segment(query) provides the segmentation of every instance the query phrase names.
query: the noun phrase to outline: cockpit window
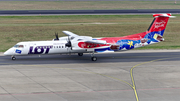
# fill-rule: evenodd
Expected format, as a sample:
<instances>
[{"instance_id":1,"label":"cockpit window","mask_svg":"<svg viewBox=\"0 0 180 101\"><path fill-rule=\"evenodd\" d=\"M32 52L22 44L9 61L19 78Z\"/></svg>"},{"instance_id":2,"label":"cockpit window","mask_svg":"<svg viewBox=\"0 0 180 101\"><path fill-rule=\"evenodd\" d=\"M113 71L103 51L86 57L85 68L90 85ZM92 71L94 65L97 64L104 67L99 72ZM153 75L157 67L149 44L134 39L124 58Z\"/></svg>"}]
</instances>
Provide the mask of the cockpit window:
<instances>
[{"instance_id":1,"label":"cockpit window","mask_svg":"<svg viewBox=\"0 0 180 101\"><path fill-rule=\"evenodd\" d=\"M19 46L17 45L13 46L16 48Z\"/></svg>"},{"instance_id":2,"label":"cockpit window","mask_svg":"<svg viewBox=\"0 0 180 101\"><path fill-rule=\"evenodd\" d=\"M24 48L24 46L22 45L16 45L13 47L18 48Z\"/></svg>"}]
</instances>

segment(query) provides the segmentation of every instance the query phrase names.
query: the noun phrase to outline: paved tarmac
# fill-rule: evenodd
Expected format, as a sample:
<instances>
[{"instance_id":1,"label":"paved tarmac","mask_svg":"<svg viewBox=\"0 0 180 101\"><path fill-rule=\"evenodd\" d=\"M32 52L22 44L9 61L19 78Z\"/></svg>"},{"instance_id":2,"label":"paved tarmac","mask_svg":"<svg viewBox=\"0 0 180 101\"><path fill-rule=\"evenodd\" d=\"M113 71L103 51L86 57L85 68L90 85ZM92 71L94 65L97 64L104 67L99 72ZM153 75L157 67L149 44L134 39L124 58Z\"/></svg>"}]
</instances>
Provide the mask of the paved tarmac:
<instances>
[{"instance_id":1,"label":"paved tarmac","mask_svg":"<svg viewBox=\"0 0 180 101\"><path fill-rule=\"evenodd\" d=\"M42 55L41 57L37 56L16 56L17 60L12 61L9 56L0 56L0 101L139 101L179 101L180 97L180 54L180 50L134 50L130 51L126 51L121 53L97 54L98 59L95 63L90 60L90 54L84 54L84 56L80 57L76 55Z\"/></svg>"}]
</instances>

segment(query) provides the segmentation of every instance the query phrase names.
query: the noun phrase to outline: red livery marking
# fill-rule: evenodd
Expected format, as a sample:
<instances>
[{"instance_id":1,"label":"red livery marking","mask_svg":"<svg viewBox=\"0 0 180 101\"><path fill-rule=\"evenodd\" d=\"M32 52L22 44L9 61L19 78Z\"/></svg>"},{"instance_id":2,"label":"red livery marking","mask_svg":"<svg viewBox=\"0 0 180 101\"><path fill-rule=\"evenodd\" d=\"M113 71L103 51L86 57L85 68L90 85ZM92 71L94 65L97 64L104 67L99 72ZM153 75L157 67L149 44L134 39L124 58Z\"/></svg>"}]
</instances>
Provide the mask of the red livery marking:
<instances>
[{"instance_id":1,"label":"red livery marking","mask_svg":"<svg viewBox=\"0 0 180 101\"><path fill-rule=\"evenodd\" d=\"M135 34L122 37L107 37L99 39L97 40L104 40L108 43L115 44L117 43L117 41L125 39L126 40L139 40L143 38L144 38L145 35L149 33L147 32L143 32L141 33Z\"/></svg>"},{"instance_id":2,"label":"red livery marking","mask_svg":"<svg viewBox=\"0 0 180 101\"><path fill-rule=\"evenodd\" d=\"M120 45L111 45L110 49L113 50L119 50Z\"/></svg>"},{"instance_id":3,"label":"red livery marking","mask_svg":"<svg viewBox=\"0 0 180 101\"><path fill-rule=\"evenodd\" d=\"M83 42L79 42L78 45L80 48L94 48L106 46L111 46L108 44L99 44L91 43Z\"/></svg>"},{"instance_id":4,"label":"red livery marking","mask_svg":"<svg viewBox=\"0 0 180 101\"><path fill-rule=\"evenodd\" d=\"M167 24L169 17L158 17L158 19L157 17L149 30L149 32L152 32L157 31L158 32L164 30Z\"/></svg>"}]
</instances>

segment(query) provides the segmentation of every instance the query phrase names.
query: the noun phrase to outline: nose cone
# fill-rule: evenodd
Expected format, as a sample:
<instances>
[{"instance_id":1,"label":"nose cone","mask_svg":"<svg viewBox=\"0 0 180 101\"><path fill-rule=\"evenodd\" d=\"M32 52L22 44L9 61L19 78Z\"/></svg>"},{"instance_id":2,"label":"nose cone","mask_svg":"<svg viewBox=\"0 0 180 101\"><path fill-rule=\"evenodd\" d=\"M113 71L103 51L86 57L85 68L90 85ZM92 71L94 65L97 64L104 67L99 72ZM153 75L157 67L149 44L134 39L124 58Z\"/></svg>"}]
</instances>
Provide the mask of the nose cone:
<instances>
[{"instance_id":1,"label":"nose cone","mask_svg":"<svg viewBox=\"0 0 180 101\"><path fill-rule=\"evenodd\" d=\"M13 55L14 50L15 49L12 48L8 49L5 53L4 51L4 55Z\"/></svg>"}]
</instances>

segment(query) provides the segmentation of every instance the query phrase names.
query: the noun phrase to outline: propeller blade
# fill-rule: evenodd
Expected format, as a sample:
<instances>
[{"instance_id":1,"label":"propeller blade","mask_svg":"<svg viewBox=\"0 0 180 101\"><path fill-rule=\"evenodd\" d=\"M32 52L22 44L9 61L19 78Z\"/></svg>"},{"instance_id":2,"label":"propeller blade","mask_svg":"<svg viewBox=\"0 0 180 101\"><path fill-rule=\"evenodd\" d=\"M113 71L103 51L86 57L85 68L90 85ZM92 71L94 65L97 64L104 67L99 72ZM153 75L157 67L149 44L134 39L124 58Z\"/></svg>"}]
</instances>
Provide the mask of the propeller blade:
<instances>
[{"instance_id":1,"label":"propeller blade","mask_svg":"<svg viewBox=\"0 0 180 101\"><path fill-rule=\"evenodd\" d=\"M71 38L70 40L71 36L68 36L67 41L68 42L64 45L68 47L69 53L72 49L72 47ZM69 51L69 49L70 49L70 50Z\"/></svg>"},{"instance_id":2,"label":"propeller blade","mask_svg":"<svg viewBox=\"0 0 180 101\"><path fill-rule=\"evenodd\" d=\"M56 36L55 40L59 40L58 35L59 34L55 32L55 38Z\"/></svg>"}]
</instances>

